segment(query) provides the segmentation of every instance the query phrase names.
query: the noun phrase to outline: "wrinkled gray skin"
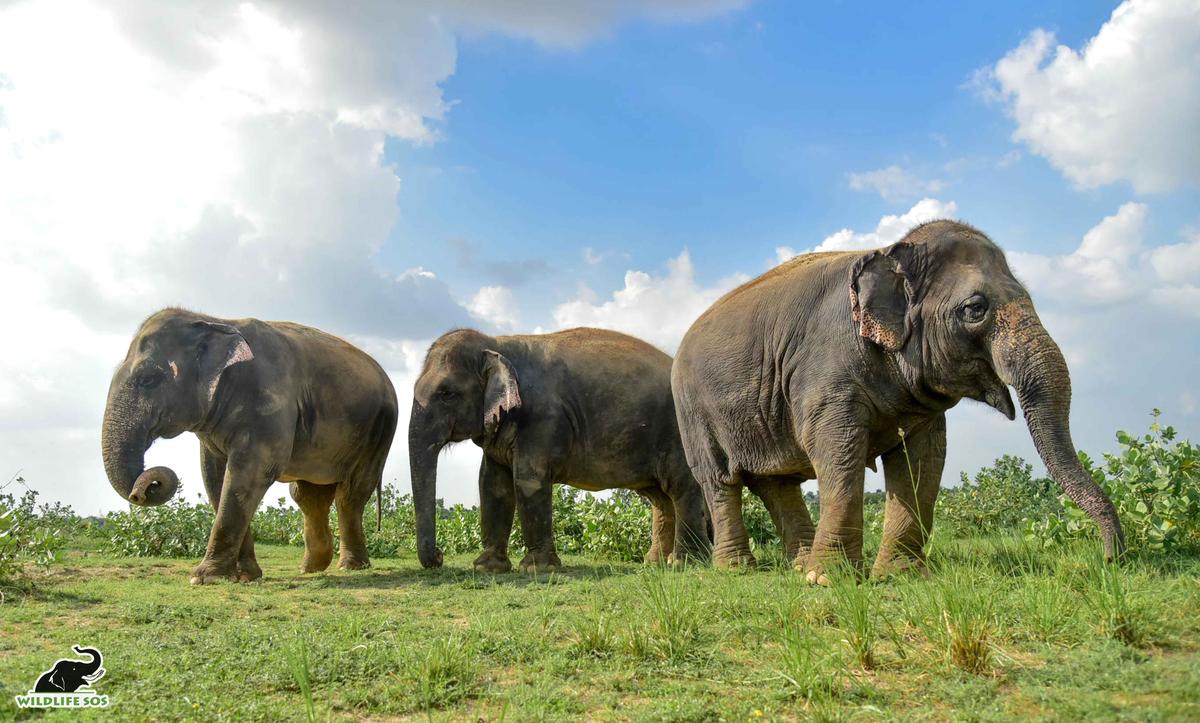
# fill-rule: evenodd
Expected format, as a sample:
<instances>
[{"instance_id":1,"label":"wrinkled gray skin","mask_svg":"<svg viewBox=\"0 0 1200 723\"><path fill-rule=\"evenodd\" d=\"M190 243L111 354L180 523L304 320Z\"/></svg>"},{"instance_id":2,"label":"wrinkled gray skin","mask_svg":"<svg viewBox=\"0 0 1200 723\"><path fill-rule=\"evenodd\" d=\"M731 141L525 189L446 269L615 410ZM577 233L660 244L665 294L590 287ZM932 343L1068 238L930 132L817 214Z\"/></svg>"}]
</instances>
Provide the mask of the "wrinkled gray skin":
<instances>
[{"instance_id":1,"label":"wrinkled gray skin","mask_svg":"<svg viewBox=\"0 0 1200 723\"><path fill-rule=\"evenodd\" d=\"M646 560L706 559L709 545L707 515L703 495L688 469L679 438L670 387L670 356L637 339L611 331L582 328L541 335L491 337L469 329L450 332L433 343L415 387L409 432L409 443L419 560L427 568L442 565L442 552L436 547L435 512L437 456L446 444L470 439L484 450L479 479L484 550L474 563L476 569L495 572L511 570L507 548L515 510L519 512L527 553L520 565L521 570L544 570L560 568L552 531L552 483L562 483L592 491L616 488L632 489L652 501L654 542Z\"/></svg>"},{"instance_id":2,"label":"wrinkled gray skin","mask_svg":"<svg viewBox=\"0 0 1200 723\"><path fill-rule=\"evenodd\" d=\"M945 412L965 397L985 402L1010 418L1016 413L1007 387L1015 388L1033 441L1053 480L1098 523L1109 558L1123 551L1123 534L1111 502L1081 467L1069 433L1070 381L1063 355L1041 324L1026 290L1013 276L1000 249L979 231L958 222L937 221L919 226L894 245L877 251L804 254L725 295L697 320L682 341L673 370L673 387L687 459L709 498L715 531L714 562L726 566L754 564L741 514L741 486L768 489L765 499L796 566L807 571L809 581L825 583L824 568L839 554L858 567L862 562L864 469L882 455L886 488L885 529L873 574L922 565L945 456ZM814 532L798 483L817 478L822 514Z\"/></svg>"},{"instance_id":3,"label":"wrinkled gray skin","mask_svg":"<svg viewBox=\"0 0 1200 723\"><path fill-rule=\"evenodd\" d=\"M175 473L164 467L144 469L144 454L154 440L192 431L200 439L202 478L216 517L204 558L191 575L194 585L224 578L246 581L262 577L255 558L251 519L267 490L274 481L291 481L291 493L304 514L304 572L324 570L332 559L332 538L328 520L329 506L336 500L340 533L340 567L354 569L370 565L362 525L363 508L382 483L382 471L395 431L399 406L388 376L371 357L344 341L319 330L287 322L219 319L179 309L165 309L147 319L133 338L126 357L112 378L102 429L102 454L108 479L119 495L137 505L160 505L169 500L179 486Z\"/></svg>"}]
</instances>

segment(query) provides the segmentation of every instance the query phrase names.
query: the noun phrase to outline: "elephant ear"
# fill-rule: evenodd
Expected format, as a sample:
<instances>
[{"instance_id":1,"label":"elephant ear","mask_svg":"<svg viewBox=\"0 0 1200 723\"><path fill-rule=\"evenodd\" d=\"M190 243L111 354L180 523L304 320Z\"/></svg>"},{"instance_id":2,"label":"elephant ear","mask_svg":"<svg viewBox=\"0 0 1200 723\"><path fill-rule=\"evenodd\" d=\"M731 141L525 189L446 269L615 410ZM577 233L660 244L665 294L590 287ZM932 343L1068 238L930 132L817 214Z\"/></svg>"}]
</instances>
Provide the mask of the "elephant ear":
<instances>
[{"instance_id":1,"label":"elephant ear","mask_svg":"<svg viewBox=\"0 0 1200 723\"><path fill-rule=\"evenodd\" d=\"M912 245L902 241L882 252L877 250L860 258L850 270L850 299L853 318L859 329L860 336L890 351L897 351L904 347L911 332L909 317L914 295L913 288L904 268L905 260L910 254Z\"/></svg>"},{"instance_id":2,"label":"elephant ear","mask_svg":"<svg viewBox=\"0 0 1200 723\"><path fill-rule=\"evenodd\" d=\"M484 350L484 370L483 371L486 382L484 397L484 407L483 418L485 431L488 436L494 435L499 427L503 415L521 407L522 403L516 373L510 362L503 355L491 350Z\"/></svg>"},{"instance_id":3,"label":"elephant ear","mask_svg":"<svg viewBox=\"0 0 1200 723\"><path fill-rule=\"evenodd\" d=\"M238 329L230 325L216 322L200 321L193 324L201 329L202 337L199 347L198 361L199 381L206 393L209 403L213 400L220 380L224 371L235 364L251 360L255 357L246 340Z\"/></svg>"}]
</instances>

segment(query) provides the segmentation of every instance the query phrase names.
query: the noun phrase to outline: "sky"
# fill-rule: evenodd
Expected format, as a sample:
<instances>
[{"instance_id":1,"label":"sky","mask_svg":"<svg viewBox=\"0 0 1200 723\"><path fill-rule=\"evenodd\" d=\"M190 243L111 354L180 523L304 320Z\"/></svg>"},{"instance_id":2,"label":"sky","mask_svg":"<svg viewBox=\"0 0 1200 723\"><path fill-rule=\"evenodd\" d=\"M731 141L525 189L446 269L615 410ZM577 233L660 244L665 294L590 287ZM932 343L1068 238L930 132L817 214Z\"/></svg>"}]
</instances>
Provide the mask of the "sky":
<instances>
[{"instance_id":1,"label":"sky","mask_svg":"<svg viewBox=\"0 0 1200 723\"><path fill-rule=\"evenodd\" d=\"M405 417L425 349L441 332L465 325L496 333L532 333L584 325L626 330L672 353L691 322L725 291L799 252L886 246L919 221L948 216L973 223L1003 247L1072 368L1075 444L1095 457L1113 449L1116 429L1144 430L1154 407L1187 438L1200 439L1200 393L1196 381L1200 318L1200 0L1131 0L1127 2L869 3L726 0L457 0L336 4L319 2L0 0L0 311L6 341L0 354L0 485L19 474L42 497L93 515L125 506L103 477L98 432L109 380L142 318L169 304L221 316L294 320L346 337L373 354L392 375ZM1008 452L1037 460L1024 425L966 400L950 413L946 485ZM451 503L475 504L479 450L467 442L442 455L438 494ZM202 492L195 437L189 434L153 445L147 463L172 465L191 499ZM401 421L384 480L407 492L406 419Z\"/></svg>"}]
</instances>

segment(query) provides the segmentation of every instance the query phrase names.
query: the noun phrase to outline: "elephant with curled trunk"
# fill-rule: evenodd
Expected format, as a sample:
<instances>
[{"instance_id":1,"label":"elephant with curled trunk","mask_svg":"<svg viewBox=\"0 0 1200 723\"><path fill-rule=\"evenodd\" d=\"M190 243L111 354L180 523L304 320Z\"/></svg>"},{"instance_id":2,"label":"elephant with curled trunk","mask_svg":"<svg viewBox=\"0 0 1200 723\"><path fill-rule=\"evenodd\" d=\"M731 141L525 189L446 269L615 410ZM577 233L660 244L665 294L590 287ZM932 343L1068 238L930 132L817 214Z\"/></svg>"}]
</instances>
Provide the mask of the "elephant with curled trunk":
<instances>
[{"instance_id":1,"label":"elephant with curled trunk","mask_svg":"<svg viewBox=\"0 0 1200 723\"><path fill-rule=\"evenodd\" d=\"M873 574L922 565L945 456L945 412L965 397L987 403L1011 419L1016 415L1008 387L1015 388L1033 441L1053 480L1098 523L1108 557L1123 550L1123 533L1112 504L1079 464L1069 429L1070 381L1064 357L1039 320L1028 293L1014 277L1001 250L982 233L964 224L943 220L920 225L890 247L870 252L806 253L727 293L694 323L679 348L673 370L673 389L688 462L709 498L715 531L714 562L727 566L754 564L740 510L743 485L761 494L791 557L811 582L826 583L824 572L833 557L844 554L855 567L862 564L864 470L882 456L886 496L884 531ZM822 506L819 524L814 531L799 484L816 477Z\"/></svg>"},{"instance_id":2,"label":"elephant with curled trunk","mask_svg":"<svg viewBox=\"0 0 1200 723\"><path fill-rule=\"evenodd\" d=\"M479 480L483 551L474 563L476 569L495 572L511 570L507 548L515 511L519 512L527 553L519 565L523 571L560 568L552 530L552 484L558 482L593 491L616 488L632 489L650 500L653 508L653 541L647 561L708 557L708 520L703 494L690 473L682 450L670 389L671 357L641 340L608 330L580 328L542 335L492 337L472 330L456 330L433 343L415 386L409 433L409 444L419 560L425 568L441 566L442 555L436 544L435 513L437 458L444 445L469 439L483 449Z\"/></svg>"},{"instance_id":3,"label":"elephant with curled trunk","mask_svg":"<svg viewBox=\"0 0 1200 723\"><path fill-rule=\"evenodd\" d=\"M179 487L175 473L166 467L144 468L144 454L154 440L192 431L200 440L202 480L216 515L204 559L191 575L193 584L225 578L246 581L262 577L255 558L251 520L267 489L276 481L291 482L291 493L304 514L304 572L322 571L330 564L333 550L328 512L336 499L340 532L340 567L354 570L370 565L361 520L370 495L381 488L383 467L395 432L399 408L390 378L369 355L337 337L295 323L219 319L179 309L166 309L149 317L140 327L112 379L102 429L103 462L110 484L122 497L139 506L163 505Z\"/></svg>"},{"instance_id":4,"label":"elephant with curled trunk","mask_svg":"<svg viewBox=\"0 0 1200 723\"><path fill-rule=\"evenodd\" d=\"M57 661L53 667L42 674L35 683L34 692L45 693L73 693L94 683L106 674L102 666L102 657L99 651L93 648L73 646L73 650L78 654L90 656L90 660L84 661L65 659Z\"/></svg>"}]
</instances>

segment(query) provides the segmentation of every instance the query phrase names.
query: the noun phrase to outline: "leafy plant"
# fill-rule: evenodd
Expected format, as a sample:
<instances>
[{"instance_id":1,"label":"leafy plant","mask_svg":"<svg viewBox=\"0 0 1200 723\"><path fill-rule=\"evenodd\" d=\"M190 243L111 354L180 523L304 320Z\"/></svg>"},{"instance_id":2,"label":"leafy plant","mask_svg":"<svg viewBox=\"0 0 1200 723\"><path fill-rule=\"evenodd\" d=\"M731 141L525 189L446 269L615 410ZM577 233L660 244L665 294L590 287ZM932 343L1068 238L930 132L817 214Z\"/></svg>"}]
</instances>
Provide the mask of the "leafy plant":
<instances>
[{"instance_id":1,"label":"leafy plant","mask_svg":"<svg viewBox=\"0 0 1200 723\"><path fill-rule=\"evenodd\" d=\"M1132 550L1175 551L1200 547L1200 448L1186 440L1176 440L1176 429L1159 424L1160 411L1155 409L1148 433L1138 438L1122 430L1115 435L1121 449L1117 454L1104 454L1104 464L1097 466L1085 453L1079 455L1085 469L1112 500L1125 532L1127 545ZM1095 523L1065 495L1059 498L1061 505L1057 512L1039 520L1032 520L1026 526L1026 536L1045 545L1058 544L1083 536Z\"/></svg>"},{"instance_id":2,"label":"leafy plant","mask_svg":"<svg viewBox=\"0 0 1200 723\"><path fill-rule=\"evenodd\" d=\"M77 518L69 507L58 504L36 506L37 493L28 489L19 499L11 494L0 494L0 581L15 576L27 561L46 568L59 559L61 550L66 544L69 530ZM23 484L25 479L16 475L4 488L14 483Z\"/></svg>"}]
</instances>

